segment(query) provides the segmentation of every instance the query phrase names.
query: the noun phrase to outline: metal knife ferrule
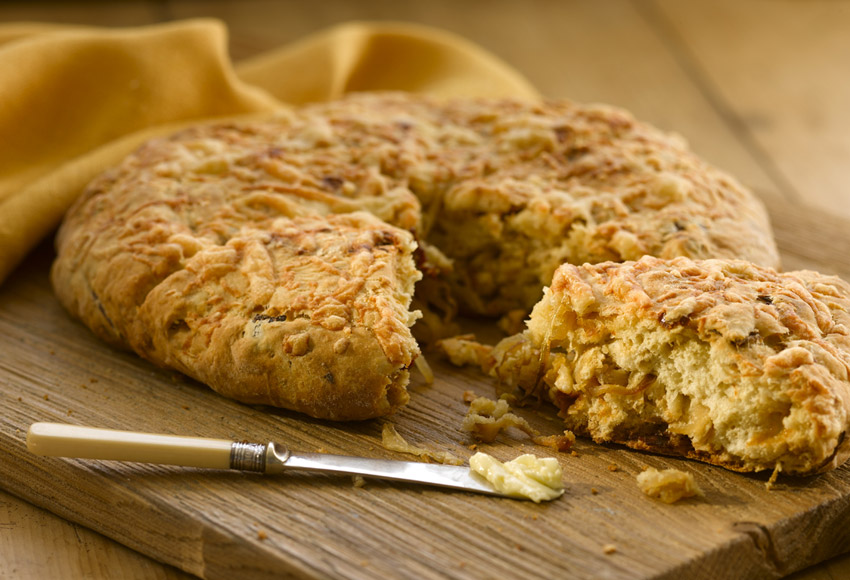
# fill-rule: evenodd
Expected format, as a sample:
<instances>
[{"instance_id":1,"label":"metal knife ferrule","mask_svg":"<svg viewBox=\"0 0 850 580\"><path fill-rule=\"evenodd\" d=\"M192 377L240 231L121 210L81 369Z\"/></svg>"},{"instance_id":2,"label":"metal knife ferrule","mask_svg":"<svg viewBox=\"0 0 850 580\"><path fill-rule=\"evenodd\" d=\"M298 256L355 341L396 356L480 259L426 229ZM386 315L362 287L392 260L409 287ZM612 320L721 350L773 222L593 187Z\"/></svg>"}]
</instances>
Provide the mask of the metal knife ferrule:
<instances>
[{"instance_id":1,"label":"metal knife ferrule","mask_svg":"<svg viewBox=\"0 0 850 580\"><path fill-rule=\"evenodd\" d=\"M238 470L256 472L266 472L266 456L267 446L264 444L244 442L233 442L230 451L230 468Z\"/></svg>"}]
</instances>

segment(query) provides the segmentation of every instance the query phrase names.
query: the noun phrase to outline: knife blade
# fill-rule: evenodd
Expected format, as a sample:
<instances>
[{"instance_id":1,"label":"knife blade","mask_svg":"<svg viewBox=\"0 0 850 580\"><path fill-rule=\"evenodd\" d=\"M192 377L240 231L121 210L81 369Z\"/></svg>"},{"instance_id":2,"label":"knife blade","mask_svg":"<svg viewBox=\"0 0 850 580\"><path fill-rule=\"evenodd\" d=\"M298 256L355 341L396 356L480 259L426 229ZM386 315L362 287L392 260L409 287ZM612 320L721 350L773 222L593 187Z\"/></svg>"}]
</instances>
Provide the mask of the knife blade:
<instances>
[{"instance_id":1,"label":"knife blade","mask_svg":"<svg viewBox=\"0 0 850 580\"><path fill-rule=\"evenodd\" d=\"M27 449L36 455L47 456L111 460L219 469L231 469L272 474L278 474L291 470L360 476L442 487L517 499L523 499L497 491L486 479L471 471L469 467L316 453L295 453L280 443L254 443L208 438L146 433L79 426L59 423L38 422L31 425L27 434Z\"/></svg>"}]
</instances>

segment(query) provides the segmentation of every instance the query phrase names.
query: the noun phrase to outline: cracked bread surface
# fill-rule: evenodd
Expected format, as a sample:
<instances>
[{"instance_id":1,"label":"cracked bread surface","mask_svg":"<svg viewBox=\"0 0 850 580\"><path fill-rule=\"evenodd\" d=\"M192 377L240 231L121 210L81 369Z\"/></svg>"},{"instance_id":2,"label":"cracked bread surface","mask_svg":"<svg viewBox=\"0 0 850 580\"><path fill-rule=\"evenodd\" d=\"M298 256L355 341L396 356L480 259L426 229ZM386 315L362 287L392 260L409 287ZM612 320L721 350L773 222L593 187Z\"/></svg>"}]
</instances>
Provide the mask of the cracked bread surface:
<instances>
[{"instance_id":1,"label":"cracked bread surface","mask_svg":"<svg viewBox=\"0 0 850 580\"><path fill-rule=\"evenodd\" d=\"M59 232L52 281L60 302L106 340L130 348L157 364L175 368L238 400L276 405L327 418L352 419L388 414L406 401L407 370L420 352L410 328L423 309L423 336L438 337L459 306L469 313L495 315L532 307L560 263L635 259L642 255L740 258L775 266L778 256L762 204L730 177L701 161L678 139L639 122L619 109L566 102L477 99L440 100L400 93L356 94L338 101L309 105L264 118L204 124L148 143L91 184L69 212Z\"/></svg>"},{"instance_id":2,"label":"cracked bread surface","mask_svg":"<svg viewBox=\"0 0 850 580\"><path fill-rule=\"evenodd\" d=\"M600 442L616 442L638 449L689 457L739 471L774 470L800 475L826 471L843 463L850 454L847 432L850 419L850 285L839 279L809 271L780 273L739 260L661 260L647 256L636 262L561 266L533 312L524 333L507 338L495 347L492 373L506 383L555 402L568 428Z\"/></svg>"},{"instance_id":3,"label":"cracked bread surface","mask_svg":"<svg viewBox=\"0 0 850 580\"><path fill-rule=\"evenodd\" d=\"M467 313L500 316L515 309L531 310L557 267L565 263L635 260L646 254L661 257L738 258L769 266L778 266L778 255L763 206L744 186L691 153L682 139L637 121L626 111L603 105L580 105L572 102L471 99L436 100L397 94L391 95L355 95L348 99L309 107L302 114L317 116L333 130L334 156L344 164L378 166L387 191L412 193L421 207L414 228L418 238L436 247L454 263L447 277L452 293Z\"/></svg>"}]
</instances>

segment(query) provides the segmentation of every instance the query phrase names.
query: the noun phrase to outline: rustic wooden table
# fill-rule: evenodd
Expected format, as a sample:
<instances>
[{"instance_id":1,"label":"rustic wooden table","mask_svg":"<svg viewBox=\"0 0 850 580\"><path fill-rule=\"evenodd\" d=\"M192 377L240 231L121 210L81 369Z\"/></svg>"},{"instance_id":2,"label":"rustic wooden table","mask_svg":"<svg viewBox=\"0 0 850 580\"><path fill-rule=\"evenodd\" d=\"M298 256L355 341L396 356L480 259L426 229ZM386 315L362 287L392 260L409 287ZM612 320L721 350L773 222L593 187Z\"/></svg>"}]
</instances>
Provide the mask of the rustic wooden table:
<instances>
[{"instance_id":1,"label":"rustic wooden table","mask_svg":"<svg viewBox=\"0 0 850 580\"><path fill-rule=\"evenodd\" d=\"M220 17L230 28L232 57L237 60L281 45L329 25L354 19L410 21L448 29L475 41L524 73L546 95L584 101L603 101L626 107L643 119L686 136L696 151L738 177L770 204L772 200L786 208L815 208L839 218L850 218L850 77L846 73L850 52L850 1L728 0L681 2L674 0L608 0L604 2L541 0L439 0L417 4L382 0L269 1L163 0L108 2L31 2L20 0L0 3L0 21L46 21L112 26L137 25L200 16ZM0 579L73 578L184 578L184 573L154 561L96 533L0 491ZM843 556L792 575L797 580L824 580L850 577L850 556Z\"/></svg>"}]
</instances>

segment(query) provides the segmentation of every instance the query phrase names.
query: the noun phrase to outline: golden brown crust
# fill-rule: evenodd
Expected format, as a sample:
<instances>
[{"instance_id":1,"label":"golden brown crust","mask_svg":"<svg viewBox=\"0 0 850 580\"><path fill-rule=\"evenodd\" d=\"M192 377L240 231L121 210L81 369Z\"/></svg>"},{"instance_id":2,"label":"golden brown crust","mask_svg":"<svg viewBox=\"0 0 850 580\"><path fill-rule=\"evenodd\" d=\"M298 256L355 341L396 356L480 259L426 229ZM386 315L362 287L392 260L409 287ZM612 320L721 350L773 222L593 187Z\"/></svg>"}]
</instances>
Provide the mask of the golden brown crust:
<instances>
[{"instance_id":1,"label":"golden brown crust","mask_svg":"<svg viewBox=\"0 0 850 580\"><path fill-rule=\"evenodd\" d=\"M347 99L308 107L301 112L329 129L326 162L340 165L337 173L350 182L348 164L379 166L383 191L413 193L422 206L422 214L401 225L408 228L413 221L418 235L440 248L456 265L449 284L465 310L499 316L513 309L531 309L559 264L632 260L647 254L660 257L739 258L775 268L778 256L764 209L751 193L727 175L703 162L678 138L641 123L622 110L598 105L584 106L566 101L533 102L513 100L461 99L441 101L400 94L356 95Z\"/></svg>"},{"instance_id":2,"label":"golden brown crust","mask_svg":"<svg viewBox=\"0 0 850 580\"><path fill-rule=\"evenodd\" d=\"M806 271L781 273L737 260L663 260L647 257L635 262L560 267L550 287L532 314L527 332L496 347L498 363L493 373L530 390L541 389L560 407L569 427L600 441L614 441L640 449L685 456L741 471L773 470L779 463L784 473L806 474L835 468L850 456L847 432L850 425L850 285L837 278Z\"/></svg>"},{"instance_id":3,"label":"golden brown crust","mask_svg":"<svg viewBox=\"0 0 850 580\"><path fill-rule=\"evenodd\" d=\"M409 311L414 282L421 276L414 266L415 237L422 241L415 262L428 277L416 298L427 310L428 331L421 334L439 337L455 309L445 283L466 309L490 315L531 308L558 264L633 258L643 254L742 257L762 264L776 264L777 256L762 205L732 179L698 160L682 143L614 109L560 102L466 99L442 101L402 94L373 94L308 106L265 119L204 125L146 144L117 168L96 179L69 213L58 237L53 283L63 304L102 337L164 365L175 367L234 398L289 407L320 417L361 418L388 413L405 401L406 370L419 352L408 328L417 316Z\"/></svg>"},{"instance_id":4,"label":"golden brown crust","mask_svg":"<svg viewBox=\"0 0 850 580\"><path fill-rule=\"evenodd\" d=\"M97 334L114 343L129 347L153 362L182 371L226 395L245 402L277 405L326 419L359 419L384 415L406 403L407 369L419 351L408 329L415 317L407 309L417 273L411 256L415 245L410 234L362 213L312 218L278 218L260 226L246 225L221 244L187 234L166 200L162 206L151 202L152 189L146 189L142 207L127 211L138 226L129 228L93 196L86 205L101 205L99 216L86 222L90 228L65 229L60 240L78 251L56 262L52 273L61 302L76 310ZM113 198L127 204L130 194Z\"/></svg>"}]
</instances>

